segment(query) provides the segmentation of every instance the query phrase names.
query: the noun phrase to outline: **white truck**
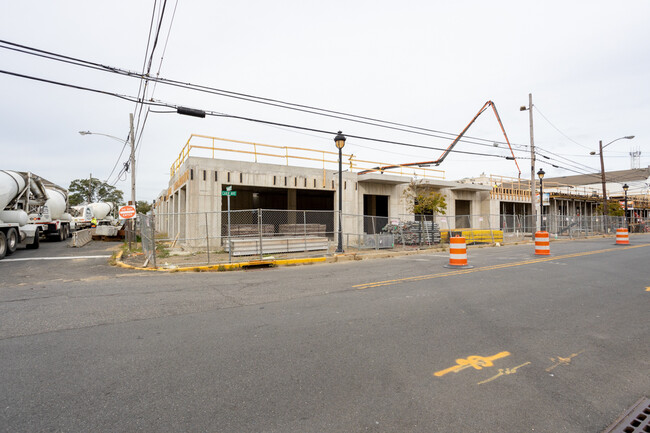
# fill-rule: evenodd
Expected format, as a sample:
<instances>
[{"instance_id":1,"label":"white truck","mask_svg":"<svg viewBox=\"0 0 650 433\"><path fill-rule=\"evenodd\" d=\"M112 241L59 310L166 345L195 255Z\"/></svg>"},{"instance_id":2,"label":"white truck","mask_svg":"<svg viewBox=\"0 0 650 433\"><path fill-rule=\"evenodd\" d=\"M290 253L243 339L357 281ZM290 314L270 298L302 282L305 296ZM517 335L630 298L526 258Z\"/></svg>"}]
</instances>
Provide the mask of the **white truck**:
<instances>
[{"instance_id":1,"label":"white truck","mask_svg":"<svg viewBox=\"0 0 650 433\"><path fill-rule=\"evenodd\" d=\"M72 210L76 213L72 220L75 225L76 229L89 228L91 227L91 221L94 217L98 221L98 225L113 225L115 222L110 213L113 209L113 204L108 202L93 202L95 203L84 204L76 206L72 206Z\"/></svg>"},{"instance_id":2,"label":"white truck","mask_svg":"<svg viewBox=\"0 0 650 433\"><path fill-rule=\"evenodd\" d=\"M29 215L29 222L40 228L42 233L50 239L57 241L62 241L68 238L72 231L72 216L67 212L68 206L68 191L42 178L40 182L44 185L47 196L46 202Z\"/></svg>"},{"instance_id":3,"label":"white truck","mask_svg":"<svg viewBox=\"0 0 650 433\"><path fill-rule=\"evenodd\" d=\"M0 260L9 254L13 254L19 245L23 245L27 248L34 249L39 247L39 240L42 228L33 224L29 224L29 214L38 211L46 202L48 198L47 192L41 179L31 173L6 170L0 170Z\"/></svg>"}]
</instances>

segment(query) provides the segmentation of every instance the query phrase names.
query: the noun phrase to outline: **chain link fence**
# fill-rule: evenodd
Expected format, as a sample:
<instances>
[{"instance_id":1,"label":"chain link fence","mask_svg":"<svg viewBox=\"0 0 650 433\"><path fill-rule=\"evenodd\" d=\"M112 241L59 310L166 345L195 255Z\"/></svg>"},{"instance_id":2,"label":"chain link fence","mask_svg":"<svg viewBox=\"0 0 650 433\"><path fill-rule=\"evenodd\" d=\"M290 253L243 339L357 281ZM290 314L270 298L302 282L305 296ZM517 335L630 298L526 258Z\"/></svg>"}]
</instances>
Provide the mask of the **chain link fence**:
<instances>
[{"instance_id":1,"label":"chain link fence","mask_svg":"<svg viewBox=\"0 0 650 433\"><path fill-rule=\"evenodd\" d=\"M145 259L144 266L146 267L150 262L155 269L156 266L156 252L155 229L155 219L153 215L137 214L137 229L139 229L142 248Z\"/></svg>"},{"instance_id":2,"label":"chain link fence","mask_svg":"<svg viewBox=\"0 0 650 433\"><path fill-rule=\"evenodd\" d=\"M138 221L144 250L151 265L166 266L184 266L211 265L255 260L311 257L334 254L339 248L339 214L333 211L305 211L251 209L234 211L179 213L157 213L153 215L138 215ZM450 237L464 236L469 244L511 243L531 238L536 223L531 216L510 215L400 215L395 218L390 217L342 214L341 248L346 252L393 249L404 250L436 247L449 242ZM601 234L613 234L616 228L625 226L625 219L621 217L545 215L542 220L545 229L555 237L579 237ZM630 232L647 232L650 221L638 218L630 222Z\"/></svg>"}]
</instances>

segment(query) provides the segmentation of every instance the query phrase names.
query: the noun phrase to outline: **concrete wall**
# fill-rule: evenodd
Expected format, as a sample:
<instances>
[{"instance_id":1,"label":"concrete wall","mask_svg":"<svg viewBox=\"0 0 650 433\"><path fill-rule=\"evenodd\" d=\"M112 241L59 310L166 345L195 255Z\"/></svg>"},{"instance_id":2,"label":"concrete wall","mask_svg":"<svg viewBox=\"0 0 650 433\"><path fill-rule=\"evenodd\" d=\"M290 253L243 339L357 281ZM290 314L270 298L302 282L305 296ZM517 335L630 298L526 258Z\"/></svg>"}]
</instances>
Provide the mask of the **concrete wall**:
<instances>
[{"instance_id":1,"label":"concrete wall","mask_svg":"<svg viewBox=\"0 0 650 433\"><path fill-rule=\"evenodd\" d=\"M168 237L203 239L207 228L212 236L219 236L221 224L220 212L226 210L222 204L221 192L231 185L234 190L241 189L270 188L276 193L286 191L286 209L297 209L297 197L300 191L317 191L328 192L333 195L333 211L338 211L338 175L335 171L311 168L194 157L189 157L170 180L168 189L158 198L157 214L168 214L157 218L158 231L167 230ZM387 196L389 219L403 217L408 214L408 204L403 192L408 188L411 178L379 173L363 174L343 172L343 233L364 233L363 218L357 218L364 213L364 195ZM465 185L448 181L428 181L436 191L445 195L448 206L447 214L455 215L455 200L469 200L472 214L498 214L499 202L490 200L489 193L490 187L481 185ZM251 194L236 197L238 209L253 209L257 207L251 198ZM338 231L338 218L334 218L334 232ZM450 227L441 228L455 228L455 224L450 217ZM206 221L205 212L210 213ZM498 227L497 220L492 227ZM471 224L479 224L478 220ZM203 214L198 216L190 213Z\"/></svg>"}]
</instances>

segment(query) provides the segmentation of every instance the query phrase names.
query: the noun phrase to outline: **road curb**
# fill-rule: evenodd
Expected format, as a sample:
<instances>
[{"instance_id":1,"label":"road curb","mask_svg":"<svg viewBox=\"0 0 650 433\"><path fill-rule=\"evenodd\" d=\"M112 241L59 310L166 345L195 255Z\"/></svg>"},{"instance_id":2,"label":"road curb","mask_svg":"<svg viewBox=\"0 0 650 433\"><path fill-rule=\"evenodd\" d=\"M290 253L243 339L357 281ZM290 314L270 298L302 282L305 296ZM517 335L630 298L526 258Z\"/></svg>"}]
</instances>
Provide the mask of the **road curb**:
<instances>
[{"instance_id":1,"label":"road curb","mask_svg":"<svg viewBox=\"0 0 650 433\"><path fill-rule=\"evenodd\" d=\"M226 264L204 265L183 267L163 268L151 268L139 267L127 264L122 261L123 251L119 251L115 258L115 265L127 269L148 271L167 272L171 273L176 272L201 272L224 271L229 271L248 267L279 266L288 266L327 262L327 257L288 259L259 260Z\"/></svg>"},{"instance_id":2,"label":"road curb","mask_svg":"<svg viewBox=\"0 0 650 433\"><path fill-rule=\"evenodd\" d=\"M339 263L364 260L433 253L447 252L447 248L437 248L433 249L428 249L409 251L396 251L377 253L369 253L363 254L359 252L355 252L336 254L330 257L325 256L310 258L284 259L258 260L244 262L167 268L151 268L139 267L127 264L122 261L124 251L120 250L115 257L115 265L127 269L173 273L178 272L219 272L236 270L245 268L260 267L292 266L313 264L316 263ZM467 249L484 248L505 247L513 245L533 244L532 239L527 239L511 244L502 244L468 245ZM558 242L575 241L599 238L606 238L611 236L605 235L596 235L578 239L555 239L551 238L549 242Z\"/></svg>"}]
</instances>

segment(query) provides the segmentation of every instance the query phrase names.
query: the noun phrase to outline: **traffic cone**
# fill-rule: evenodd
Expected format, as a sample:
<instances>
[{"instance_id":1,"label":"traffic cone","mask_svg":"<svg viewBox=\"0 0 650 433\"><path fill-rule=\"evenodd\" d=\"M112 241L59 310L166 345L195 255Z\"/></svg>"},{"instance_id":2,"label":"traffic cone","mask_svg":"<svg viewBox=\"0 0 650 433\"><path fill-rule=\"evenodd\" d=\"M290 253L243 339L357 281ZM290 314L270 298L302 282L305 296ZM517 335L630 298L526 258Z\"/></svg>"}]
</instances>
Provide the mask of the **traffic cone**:
<instances>
[{"instance_id":1,"label":"traffic cone","mask_svg":"<svg viewBox=\"0 0 650 433\"><path fill-rule=\"evenodd\" d=\"M458 236L450 238L450 243L449 250L450 254L449 259L449 264L443 266L447 268L466 269L472 268L474 266L468 265L466 245L466 241L464 237Z\"/></svg>"},{"instance_id":2,"label":"traffic cone","mask_svg":"<svg viewBox=\"0 0 650 433\"><path fill-rule=\"evenodd\" d=\"M629 240L628 229L626 228L617 228L616 231L616 244L619 245L629 245Z\"/></svg>"},{"instance_id":3,"label":"traffic cone","mask_svg":"<svg viewBox=\"0 0 650 433\"><path fill-rule=\"evenodd\" d=\"M545 231L539 231L535 233L535 255L550 255L550 244L549 233Z\"/></svg>"}]
</instances>

